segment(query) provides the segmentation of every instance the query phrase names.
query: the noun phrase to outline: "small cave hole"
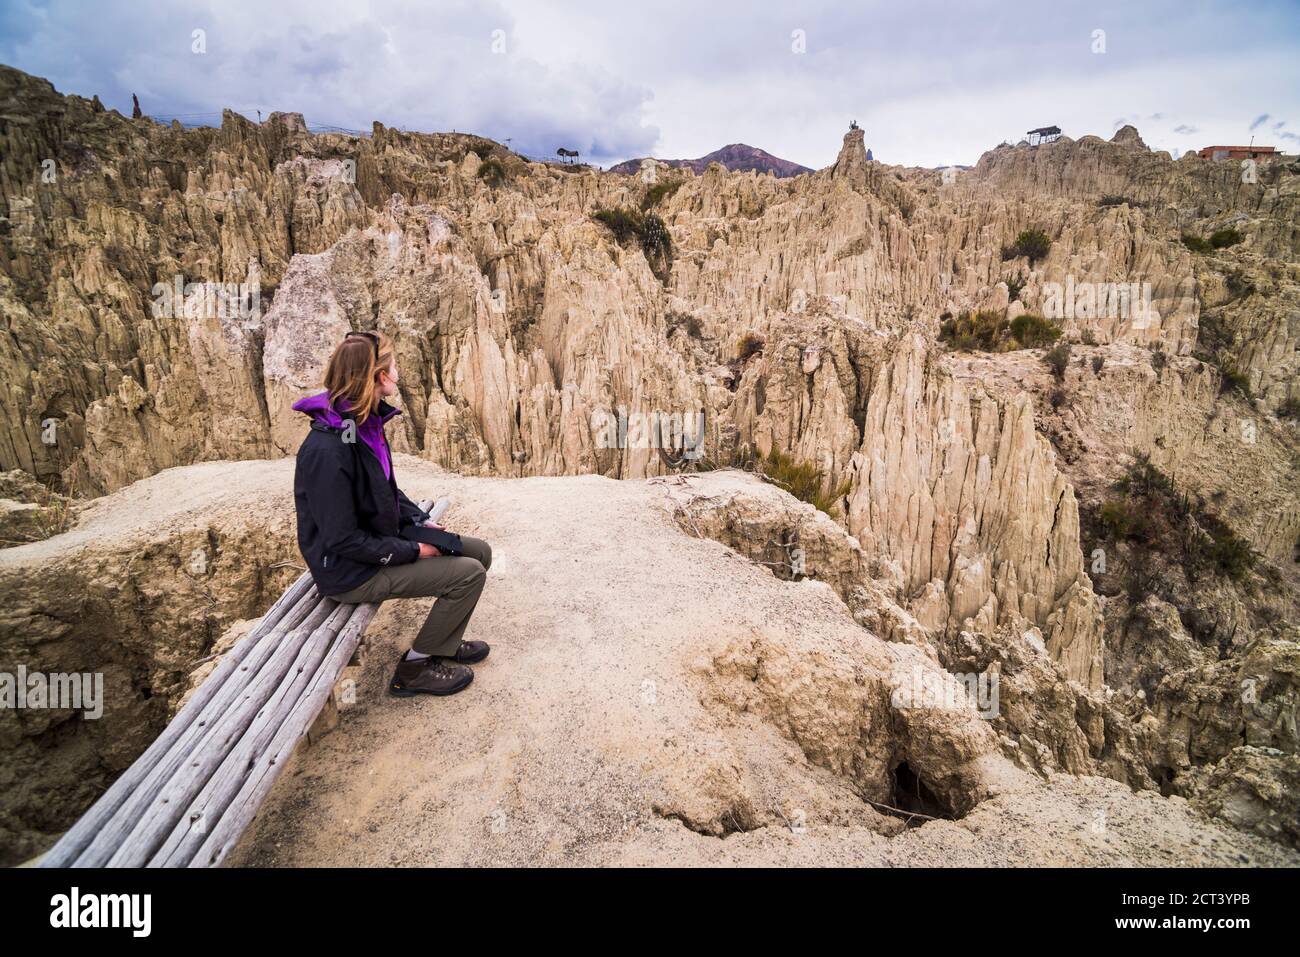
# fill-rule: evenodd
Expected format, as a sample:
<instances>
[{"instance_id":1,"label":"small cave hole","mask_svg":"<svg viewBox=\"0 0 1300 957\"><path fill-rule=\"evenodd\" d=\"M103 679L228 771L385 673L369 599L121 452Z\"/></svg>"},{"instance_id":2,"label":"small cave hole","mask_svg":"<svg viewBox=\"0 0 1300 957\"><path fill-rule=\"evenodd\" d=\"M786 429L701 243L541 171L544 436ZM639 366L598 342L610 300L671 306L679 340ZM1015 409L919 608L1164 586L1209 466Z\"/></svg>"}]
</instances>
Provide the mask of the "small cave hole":
<instances>
[{"instance_id":1,"label":"small cave hole","mask_svg":"<svg viewBox=\"0 0 1300 957\"><path fill-rule=\"evenodd\" d=\"M895 810L886 812L904 819L908 827L917 827L932 819L955 820L961 816L933 791L919 775L911 769L906 762L900 762L892 772L893 784L890 804Z\"/></svg>"},{"instance_id":2,"label":"small cave hole","mask_svg":"<svg viewBox=\"0 0 1300 957\"><path fill-rule=\"evenodd\" d=\"M1155 779L1161 794L1166 797L1168 797L1176 793L1174 785L1176 774L1175 770L1168 767L1158 766L1153 769Z\"/></svg>"}]
</instances>

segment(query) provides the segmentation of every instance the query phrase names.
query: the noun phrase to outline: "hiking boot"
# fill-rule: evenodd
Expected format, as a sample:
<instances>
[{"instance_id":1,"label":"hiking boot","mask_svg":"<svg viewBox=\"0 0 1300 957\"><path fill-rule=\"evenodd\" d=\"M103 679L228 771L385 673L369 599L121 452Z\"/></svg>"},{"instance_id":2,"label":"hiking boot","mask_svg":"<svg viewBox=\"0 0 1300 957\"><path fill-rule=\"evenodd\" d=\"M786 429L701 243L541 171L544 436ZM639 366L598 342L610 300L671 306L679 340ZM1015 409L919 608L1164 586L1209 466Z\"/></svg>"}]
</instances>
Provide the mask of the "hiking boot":
<instances>
[{"instance_id":1,"label":"hiking boot","mask_svg":"<svg viewBox=\"0 0 1300 957\"><path fill-rule=\"evenodd\" d=\"M470 668L451 663L449 659L433 656L425 659L410 661L403 656L397 666L390 684L390 693L395 696L408 697L421 693L442 696L454 694L464 689L472 682L474 675Z\"/></svg>"},{"instance_id":2,"label":"hiking boot","mask_svg":"<svg viewBox=\"0 0 1300 957\"><path fill-rule=\"evenodd\" d=\"M461 664L472 664L480 662L488 657L490 650L489 644L482 641L471 640L469 641L462 641L454 656L454 660Z\"/></svg>"}]
</instances>

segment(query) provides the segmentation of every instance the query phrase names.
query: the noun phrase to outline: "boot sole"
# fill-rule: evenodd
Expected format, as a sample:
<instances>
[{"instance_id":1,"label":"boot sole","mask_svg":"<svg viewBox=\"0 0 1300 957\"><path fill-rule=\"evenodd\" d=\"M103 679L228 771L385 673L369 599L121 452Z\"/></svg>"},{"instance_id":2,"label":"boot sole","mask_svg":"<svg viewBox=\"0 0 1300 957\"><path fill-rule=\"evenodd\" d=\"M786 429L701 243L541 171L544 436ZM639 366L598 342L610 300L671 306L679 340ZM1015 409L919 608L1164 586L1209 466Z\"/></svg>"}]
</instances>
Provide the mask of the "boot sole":
<instances>
[{"instance_id":1,"label":"boot sole","mask_svg":"<svg viewBox=\"0 0 1300 957\"><path fill-rule=\"evenodd\" d=\"M394 688L390 683L389 694L394 697L405 698L414 697L421 694L436 696L450 696L466 689L473 681L472 672L470 678L462 685L446 690L430 690L402 688Z\"/></svg>"}]
</instances>

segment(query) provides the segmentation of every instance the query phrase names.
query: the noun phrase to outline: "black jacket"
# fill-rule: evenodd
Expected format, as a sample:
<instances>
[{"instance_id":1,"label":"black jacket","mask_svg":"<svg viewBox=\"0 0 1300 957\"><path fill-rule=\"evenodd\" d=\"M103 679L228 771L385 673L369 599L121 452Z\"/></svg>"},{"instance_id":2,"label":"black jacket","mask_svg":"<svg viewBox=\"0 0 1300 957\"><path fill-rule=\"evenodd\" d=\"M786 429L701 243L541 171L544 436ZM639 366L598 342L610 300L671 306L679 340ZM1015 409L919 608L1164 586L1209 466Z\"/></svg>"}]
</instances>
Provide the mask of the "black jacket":
<instances>
[{"instance_id":1,"label":"black jacket","mask_svg":"<svg viewBox=\"0 0 1300 957\"><path fill-rule=\"evenodd\" d=\"M298 543L320 593L330 596L351 590L373 577L383 566L410 563L419 559L419 543L399 537L403 528L416 522L421 510L397 488L394 468L386 479L376 454L354 433L352 442L344 441L345 431L316 420L298 452L294 480ZM378 412L385 419L396 410L381 401Z\"/></svg>"}]
</instances>

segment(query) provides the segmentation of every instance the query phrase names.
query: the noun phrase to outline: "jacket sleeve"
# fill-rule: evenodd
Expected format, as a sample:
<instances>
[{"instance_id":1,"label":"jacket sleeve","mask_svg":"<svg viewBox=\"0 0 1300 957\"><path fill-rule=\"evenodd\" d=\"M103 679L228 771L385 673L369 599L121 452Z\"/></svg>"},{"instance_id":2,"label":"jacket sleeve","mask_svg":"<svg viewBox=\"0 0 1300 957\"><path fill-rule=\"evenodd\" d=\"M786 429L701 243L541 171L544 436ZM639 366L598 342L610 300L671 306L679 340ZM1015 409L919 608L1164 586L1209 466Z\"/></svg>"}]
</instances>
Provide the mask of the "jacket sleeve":
<instances>
[{"instance_id":1,"label":"jacket sleeve","mask_svg":"<svg viewBox=\"0 0 1300 957\"><path fill-rule=\"evenodd\" d=\"M373 535L358 526L353 499L351 478L342 462L317 458L310 471L311 477L306 498L312 518L320 531L322 542L327 552L341 555L363 564L394 565L411 563L419 559L419 543L398 537Z\"/></svg>"},{"instance_id":2,"label":"jacket sleeve","mask_svg":"<svg viewBox=\"0 0 1300 957\"><path fill-rule=\"evenodd\" d=\"M414 524L420 517L423 513L417 504L412 501L399 489L398 493L399 515L399 527L403 527L410 524Z\"/></svg>"}]
</instances>

